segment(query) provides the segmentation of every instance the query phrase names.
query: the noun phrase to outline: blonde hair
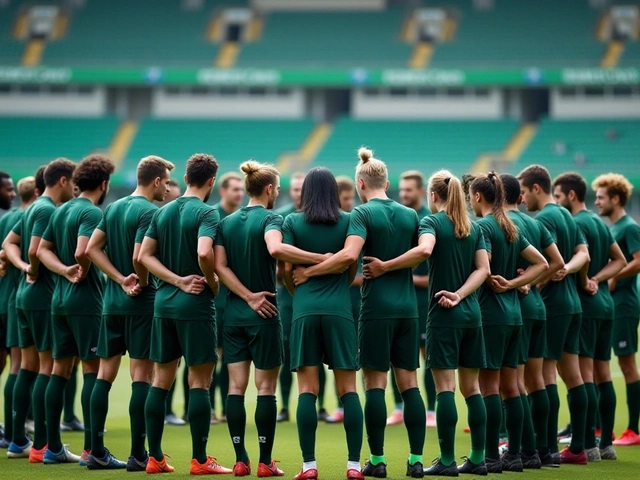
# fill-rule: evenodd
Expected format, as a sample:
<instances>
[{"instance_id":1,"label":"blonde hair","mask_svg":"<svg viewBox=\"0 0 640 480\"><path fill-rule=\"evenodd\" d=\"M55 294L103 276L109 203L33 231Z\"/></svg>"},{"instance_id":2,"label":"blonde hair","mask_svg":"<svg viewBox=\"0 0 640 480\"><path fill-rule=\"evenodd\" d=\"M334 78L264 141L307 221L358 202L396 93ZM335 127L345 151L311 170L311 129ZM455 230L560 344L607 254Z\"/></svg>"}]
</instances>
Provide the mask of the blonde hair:
<instances>
[{"instance_id":1,"label":"blonde hair","mask_svg":"<svg viewBox=\"0 0 640 480\"><path fill-rule=\"evenodd\" d=\"M355 189L355 185L353 180L349 177L345 176L339 176L335 178L338 186L338 192L339 194L345 191L352 191Z\"/></svg>"},{"instance_id":2,"label":"blonde hair","mask_svg":"<svg viewBox=\"0 0 640 480\"><path fill-rule=\"evenodd\" d=\"M620 174L612 173L608 173L598 176L592 183L592 189L595 191L600 188L605 188L609 197L618 196L620 201L620 206L624 207L631 195L633 190L633 186L626 177Z\"/></svg>"},{"instance_id":3,"label":"blonde hair","mask_svg":"<svg viewBox=\"0 0 640 480\"><path fill-rule=\"evenodd\" d=\"M240 169L245 175L244 179L245 189L247 193L250 197L256 197L261 195L266 187L271 184L275 185L279 172L273 165L267 164L263 164L253 160L249 160L240 165Z\"/></svg>"},{"instance_id":4,"label":"blonde hair","mask_svg":"<svg viewBox=\"0 0 640 480\"><path fill-rule=\"evenodd\" d=\"M226 189L228 187L231 180L237 180L242 181L242 176L236 172L231 171L225 173L221 176L220 177L218 181L220 188Z\"/></svg>"},{"instance_id":5,"label":"blonde hair","mask_svg":"<svg viewBox=\"0 0 640 480\"><path fill-rule=\"evenodd\" d=\"M17 186L17 191L21 201L25 203L32 199L35 194L36 184L36 180L34 176L28 176L18 181Z\"/></svg>"},{"instance_id":6,"label":"blonde hair","mask_svg":"<svg viewBox=\"0 0 640 480\"><path fill-rule=\"evenodd\" d=\"M400 176L400 180L414 180L418 188L421 189L424 187L424 175L420 171L416 170L411 170L403 172Z\"/></svg>"},{"instance_id":7,"label":"blonde hair","mask_svg":"<svg viewBox=\"0 0 640 480\"><path fill-rule=\"evenodd\" d=\"M437 194L440 199L445 202L444 206L444 210L447 216L454 225L454 234L457 239L462 239L468 237L471 232L471 222L466 208L464 192L460 180L447 170L440 170L432 175L429 180L429 190Z\"/></svg>"},{"instance_id":8,"label":"blonde hair","mask_svg":"<svg viewBox=\"0 0 640 480\"><path fill-rule=\"evenodd\" d=\"M361 147L358 151L358 155L360 160L356 168L356 179L362 179L367 186L373 189L385 188L388 180L388 171L385 163L380 160L373 157L373 151L365 147Z\"/></svg>"},{"instance_id":9,"label":"blonde hair","mask_svg":"<svg viewBox=\"0 0 640 480\"><path fill-rule=\"evenodd\" d=\"M166 171L171 171L175 168L174 164L158 156L150 155L141 159L137 167L137 180L140 185L144 187L148 186L157 178L164 178Z\"/></svg>"}]
</instances>

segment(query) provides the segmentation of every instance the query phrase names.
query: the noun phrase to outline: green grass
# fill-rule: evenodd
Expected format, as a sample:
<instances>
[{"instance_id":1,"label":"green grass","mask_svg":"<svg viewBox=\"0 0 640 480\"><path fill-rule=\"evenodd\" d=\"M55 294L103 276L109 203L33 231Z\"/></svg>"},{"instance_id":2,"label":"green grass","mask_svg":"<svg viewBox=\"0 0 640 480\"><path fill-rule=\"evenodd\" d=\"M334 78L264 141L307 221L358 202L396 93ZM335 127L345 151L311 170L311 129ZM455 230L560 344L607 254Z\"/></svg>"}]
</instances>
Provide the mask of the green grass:
<instances>
[{"instance_id":1,"label":"green grass","mask_svg":"<svg viewBox=\"0 0 640 480\"><path fill-rule=\"evenodd\" d=\"M501 478L507 477L551 479L570 479L579 475L581 480L602 480L614 478L637 478L637 472L640 465L640 447L617 448L619 460L615 462L602 462L585 466L564 466L560 469L532 471L521 474L506 474ZM0 454L0 476L3 480L76 479L87 479L146 478L145 474L129 474L124 471L109 472L99 471L92 472L75 465L46 466L29 464L23 460L7 460L3 450ZM126 461L129 451L128 404L130 388L127 362L124 361L120 376L115 383L110 395L110 412L107 422L106 446L119 458ZM343 479L346 463L346 446L343 427L339 425L319 424L316 449L320 475L322 479ZM279 466L285 471L285 478L292 478L300 469L301 459L295 422L278 425L274 454L274 458L280 460ZM169 478L176 480L188 477L191 447L188 427L166 427L163 448L171 457L170 463L177 469ZM404 426L396 426L386 429L386 455L389 466L389 478L396 479L405 478L404 465L409 451ZM235 459L226 424L212 426L209 438L209 453L217 457L221 464L231 467ZM247 448L256 468L258 453L257 434L252 420L255 407L255 390L251 389L247 396L248 425ZM620 433L626 426L627 417L624 384L616 365L611 365L615 369L614 380L618 397L616 432ZM463 399L458 392L457 397L459 416L456 456L468 455L470 437L462 432L466 422L466 410ZM428 429L424 455L427 464L438 455L438 441L435 429ZM63 441L69 444L72 451L78 454L82 447L83 436L80 432L63 434ZM178 414L182 413L182 393L177 391L174 402ZM566 422L568 417L565 400L561 409L561 423ZM335 395L328 394L327 406L330 410L335 404ZM362 452L363 462L368 454L368 448L365 441ZM387 399L387 407L392 408L393 403L390 392ZM566 390L561 386L561 399L565 398ZM78 403L77 412L82 412ZM334 387L328 386L329 392Z\"/></svg>"}]
</instances>

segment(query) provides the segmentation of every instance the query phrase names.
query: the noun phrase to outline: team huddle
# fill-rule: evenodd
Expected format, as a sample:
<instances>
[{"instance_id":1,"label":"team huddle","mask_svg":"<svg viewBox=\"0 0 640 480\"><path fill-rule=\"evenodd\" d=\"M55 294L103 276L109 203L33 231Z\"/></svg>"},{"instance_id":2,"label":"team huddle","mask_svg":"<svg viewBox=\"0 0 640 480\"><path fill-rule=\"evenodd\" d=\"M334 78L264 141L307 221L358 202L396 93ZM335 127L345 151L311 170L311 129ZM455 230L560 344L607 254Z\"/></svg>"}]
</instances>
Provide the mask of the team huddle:
<instances>
[{"instance_id":1,"label":"team huddle","mask_svg":"<svg viewBox=\"0 0 640 480\"><path fill-rule=\"evenodd\" d=\"M5 399L8 457L43 464L78 463L90 469L122 469L152 473L174 472L162 448L168 396L182 357L188 368L188 419L192 442L191 474L251 475L252 467L246 448L246 396L252 363L257 397L255 417L259 446L257 477L285 476L272 457L277 421L287 419L291 372L296 372L299 393L296 414L302 466L295 480L319 478L315 448L324 365L333 370L340 409L326 420L343 422L347 446L346 479L386 478L385 427L403 421L407 431L406 473L408 477L478 475L616 459L615 446L640 445L640 377L635 363L640 307L636 282L640 267L640 226L624 212L633 187L621 174L603 174L592 183L600 215L610 218L611 228L586 207L587 182L575 172L553 178L542 165L527 166L518 176L491 173L458 178L444 169L433 174L425 186L420 172L407 172L401 176L401 191L417 193L403 205L387 197L388 167L362 147L354 181L319 167L296 177L300 184L299 204L273 211L280 188L280 174L273 166L249 160L240 166L241 174L223 176L220 183L243 182L249 204L229 210L207 204L218 175L218 163L211 155L195 154L186 162L185 194L159 208L168 192L173 164L157 156L143 157L138 166L136 191L101 210L115 166L108 158L94 154L77 163L58 158L18 185L22 206L0 217L0 296L7 305L0 318L11 360L21 366ZM129 405L131 449L126 463L114 457L103 442L110 392L124 354L130 354L131 396ZM237 461L231 469L206 453L212 414L209 388L219 359L228 377L223 409ZM76 361L83 365L84 449L77 456L62 443L59 429L66 386ZM629 420L628 429L614 442L616 396L609 368L612 347L625 377ZM462 465L455 462L456 382L466 401L471 448ZM558 374L567 386L572 435L568 446L558 451ZM423 454L427 425L436 426L441 456L425 468ZM15 195L10 177L0 171L0 207L8 210ZM436 385L426 409L416 376L422 352L426 367L425 385ZM385 394L390 369L398 392L395 412L388 422ZM361 369L364 377L364 410L357 392L356 372ZM33 439L24 432L29 407L34 413ZM370 457L360 465L364 430ZM276 389L280 379L284 407L278 414ZM356 191L363 204L352 208ZM501 441L501 422L506 428L506 442ZM521 202L535 218L519 211ZM422 204L426 189L429 209Z\"/></svg>"}]
</instances>

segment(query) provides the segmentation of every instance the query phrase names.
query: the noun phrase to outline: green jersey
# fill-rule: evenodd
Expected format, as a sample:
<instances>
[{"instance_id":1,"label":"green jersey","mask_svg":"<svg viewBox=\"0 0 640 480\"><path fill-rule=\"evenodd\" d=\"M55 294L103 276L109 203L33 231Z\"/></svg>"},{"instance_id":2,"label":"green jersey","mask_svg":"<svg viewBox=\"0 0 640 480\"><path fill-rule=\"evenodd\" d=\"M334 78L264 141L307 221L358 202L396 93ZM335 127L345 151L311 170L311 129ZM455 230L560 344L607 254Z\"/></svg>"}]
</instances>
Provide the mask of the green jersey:
<instances>
[{"instance_id":1,"label":"green jersey","mask_svg":"<svg viewBox=\"0 0 640 480\"><path fill-rule=\"evenodd\" d=\"M429 307L429 298L428 289L415 286L416 295L419 312L424 311L426 312ZM428 260L416 266L413 272L414 276L427 276L429 272ZM417 213L420 220L431 214L428 208L423 204Z\"/></svg>"},{"instance_id":2,"label":"green jersey","mask_svg":"<svg viewBox=\"0 0 640 480\"><path fill-rule=\"evenodd\" d=\"M22 260L29 264L28 253L32 237L43 237L49 225L52 216L57 207L49 196L41 196L31 205L25 211L20 222L13 227L13 232L20 236L20 247ZM27 276L22 274L16 294L16 307L25 310L50 310L55 281L54 276L42 263L38 270L38 277L35 283L27 283Z\"/></svg>"},{"instance_id":3,"label":"green jersey","mask_svg":"<svg viewBox=\"0 0 640 480\"><path fill-rule=\"evenodd\" d=\"M617 281L616 287L613 293L613 298L615 305L615 318L632 318L636 319L640 314L640 302L638 298L637 283L637 275ZM625 215L610 227L613 237L620 247L627 261L632 262L634 252L640 251L640 226L629 215Z\"/></svg>"},{"instance_id":4,"label":"green jersey","mask_svg":"<svg viewBox=\"0 0 640 480\"><path fill-rule=\"evenodd\" d=\"M228 216L221 222L216 241L216 245L222 245L225 249L228 266L246 288L255 293L264 291L276 293L276 261L269 253L264 237L266 233L271 230L281 231L283 220L281 216L261 206L241 207L237 212ZM225 326L250 326L263 325L265 321L258 313L254 312L242 298L229 291L225 311ZM279 322L279 316L266 320ZM268 300L274 303L274 297Z\"/></svg>"},{"instance_id":5,"label":"green jersey","mask_svg":"<svg viewBox=\"0 0 640 480\"><path fill-rule=\"evenodd\" d=\"M106 243L106 252L112 264L125 277L135 272L133 264L133 252L136 243L142 243L153 216L158 208L142 196L126 196L109 205L105 210L104 215L97 228L105 233ZM155 278L151 278L148 284L137 297L128 296L119 284L107 278L105 284L104 292L103 315L153 315L156 286Z\"/></svg>"},{"instance_id":6,"label":"green jersey","mask_svg":"<svg viewBox=\"0 0 640 480\"><path fill-rule=\"evenodd\" d=\"M17 289L22 276L22 272L11 264L11 262L7 261L7 272L4 277L0 277L0 315L6 315L10 304L15 308L16 294ZM2 243L14 226L18 224L23 215L24 211L18 208L14 208L3 215L0 219L0 241Z\"/></svg>"},{"instance_id":7,"label":"green jersey","mask_svg":"<svg viewBox=\"0 0 640 480\"><path fill-rule=\"evenodd\" d=\"M490 214L477 221L483 233L487 250L490 256L491 275L499 275L507 280L511 280L517 276L517 266L521 252L531 245L528 241L519 231L515 242L509 242L494 216ZM482 313L483 325L501 326L505 325L514 326L522 325L522 317L517 290L512 290L502 293L497 293L484 283L480 288L480 305Z\"/></svg>"},{"instance_id":8,"label":"green jersey","mask_svg":"<svg viewBox=\"0 0 640 480\"><path fill-rule=\"evenodd\" d=\"M348 235L357 235L364 239L363 254L385 261L398 257L417 244L418 218L416 211L403 206L391 199L381 199L375 198L365 204L357 206L351 214ZM405 319L418 317L417 305L413 280L413 273L411 267L390 272L373 280L364 280L362 288L361 320L397 318Z\"/></svg>"},{"instance_id":9,"label":"green jersey","mask_svg":"<svg viewBox=\"0 0 640 480\"><path fill-rule=\"evenodd\" d=\"M310 315L332 315L352 319L351 297L349 291L348 270L341 274L314 277L304 284L296 288L293 298L293 320ZM349 213L342 212L337 223L332 225L326 224L313 224L305 222L304 213L300 212L289 215L285 220L282 230L284 243L295 246L306 251L316 253L336 253L343 248L349 225Z\"/></svg>"},{"instance_id":10,"label":"green jersey","mask_svg":"<svg viewBox=\"0 0 640 480\"><path fill-rule=\"evenodd\" d=\"M215 306L217 311L223 311L225 307L228 290L226 286L222 283L220 283L219 292L215 299ZM218 212L220 220L221 221L229 215L222 207L220 203L216 203L212 208Z\"/></svg>"},{"instance_id":11,"label":"green jersey","mask_svg":"<svg viewBox=\"0 0 640 480\"><path fill-rule=\"evenodd\" d=\"M455 237L454 225L445 212L441 212L421 219L419 231L419 235L432 234L436 239L436 243L429 261L429 273L430 277L428 325L440 327L480 327L482 322L481 312L476 292L463 299L459 305L454 308L449 309L441 307L434 293L444 290L454 292L460 288L475 269L475 255L478 250L486 250L483 234L478 224L472 223L470 235L461 239Z\"/></svg>"},{"instance_id":12,"label":"green jersey","mask_svg":"<svg viewBox=\"0 0 640 480\"><path fill-rule=\"evenodd\" d=\"M278 282L278 301L281 309L287 308L292 309L292 298L285 286L280 282ZM280 215L284 219L289 215L295 213L297 210L293 203L283 206L273 211Z\"/></svg>"},{"instance_id":13,"label":"green jersey","mask_svg":"<svg viewBox=\"0 0 640 480\"><path fill-rule=\"evenodd\" d=\"M47 228L42 238L53 244L53 249L62 263L68 266L76 264L75 254L79 237L83 236L90 237L102 218L102 211L87 198L74 198L57 209L52 215ZM75 285L62 276L57 278L51 306L53 315L102 315L103 285L101 273L95 266L91 265L84 279Z\"/></svg>"},{"instance_id":14,"label":"green jersey","mask_svg":"<svg viewBox=\"0 0 640 480\"><path fill-rule=\"evenodd\" d=\"M585 209L577 213L574 217L577 224L586 240L589 249L590 259L588 270L588 278L592 278L609 263L609 253L611 246L615 242L609 229L597 214ZM583 316L593 319L613 319L614 309L614 303L608 287L608 282L600 282L597 294L592 296L579 286L577 287L582 306Z\"/></svg>"},{"instance_id":15,"label":"green jersey","mask_svg":"<svg viewBox=\"0 0 640 480\"><path fill-rule=\"evenodd\" d=\"M548 230L557 246L566 265L573 256L577 246L585 243L584 239L571 214L564 207L550 202L541 210L536 217ZM547 315L574 315L582 312L580 301L576 286L575 275L568 275L562 280L558 282L551 281L543 288L541 292L547 311Z\"/></svg>"},{"instance_id":16,"label":"green jersey","mask_svg":"<svg viewBox=\"0 0 640 480\"><path fill-rule=\"evenodd\" d=\"M518 210L507 210L508 215L532 246L541 252L553 244L553 239L545 226L528 215ZM535 285L530 288L528 295L518 294L520 302L521 313L523 319L546 321L546 309L540 292ZM526 269L530 264L524 258L520 257L517 264L518 268Z\"/></svg>"},{"instance_id":17,"label":"green jersey","mask_svg":"<svg viewBox=\"0 0 640 480\"><path fill-rule=\"evenodd\" d=\"M196 196L187 197L183 196L167 204L155 212L145 235L157 241L156 257L168 269L181 277L192 275L203 275L198 261L197 248L199 238L208 237L215 241L219 222L219 213ZM154 306L154 315L161 318L179 320L211 320L215 317L214 294L207 285L199 295L186 293L176 286L159 279Z\"/></svg>"}]
</instances>

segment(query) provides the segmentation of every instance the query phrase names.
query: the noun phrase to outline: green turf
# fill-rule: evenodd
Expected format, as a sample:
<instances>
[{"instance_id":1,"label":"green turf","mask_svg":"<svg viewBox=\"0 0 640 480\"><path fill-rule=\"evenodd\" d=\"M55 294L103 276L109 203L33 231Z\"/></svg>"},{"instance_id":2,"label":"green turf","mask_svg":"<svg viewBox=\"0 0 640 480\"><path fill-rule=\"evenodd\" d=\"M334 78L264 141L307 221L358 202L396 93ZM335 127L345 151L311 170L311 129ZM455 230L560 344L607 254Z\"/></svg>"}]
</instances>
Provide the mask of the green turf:
<instances>
[{"instance_id":1,"label":"green turf","mask_svg":"<svg viewBox=\"0 0 640 480\"><path fill-rule=\"evenodd\" d=\"M640 461L640 447L617 448L619 460L614 462L602 462L585 466L564 466L560 469L532 471L521 474L505 474L502 478L506 477L554 479L569 479L579 476L581 480L595 480L636 478ZM4 480L73 479L85 479L146 478L145 474L129 474L124 471L111 472L97 471L92 472L75 465L46 466L40 465L30 465L24 460L7 460L5 451L0 451L0 478ZM110 394L110 413L107 423L106 446L121 459L126 460L129 450L128 405L130 387L127 362L124 361L121 373ZM318 432L316 449L320 478L330 480L344 478L346 462L346 444L342 425L320 424ZM285 472L285 478L292 478L300 469L301 459L295 422L278 425L274 457L280 461L279 465ZM169 479L189 478L190 446L189 427L167 427L165 429L164 451L171 456L170 462L177 470ZM409 451L404 426L396 426L386 429L386 457L389 464L389 478L405 478L404 465ZM208 453L216 456L221 464L230 467L234 461L233 449L225 423L211 427ZM255 390L251 389L247 399L248 416L250 423L248 427L248 450L252 459L257 463L258 451L257 434L252 420L255 407ZM616 432L621 432L626 426L627 415L623 381L615 364L615 384L618 397ZM459 416L456 456L469 454L469 436L462 433L466 422L466 410L462 397L457 393ZM424 459L427 464L438 455L438 441L435 429L428 429ZM63 439L74 453L79 453L82 447L82 433L68 433L63 435ZM182 414L182 394L179 387L174 400L177 413ZM565 401L562 401L561 422L565 422L568 417ZM335 404L335 395L327 394L327 403L330 410ZM362 452L363 462L368 454L366 440ZM394 406L389 393L387 403L389 410ZM566 391L561 386L561 398L565 398ZM81 412L79 404L76 412Z\"/></svg>"}]
</instances>

